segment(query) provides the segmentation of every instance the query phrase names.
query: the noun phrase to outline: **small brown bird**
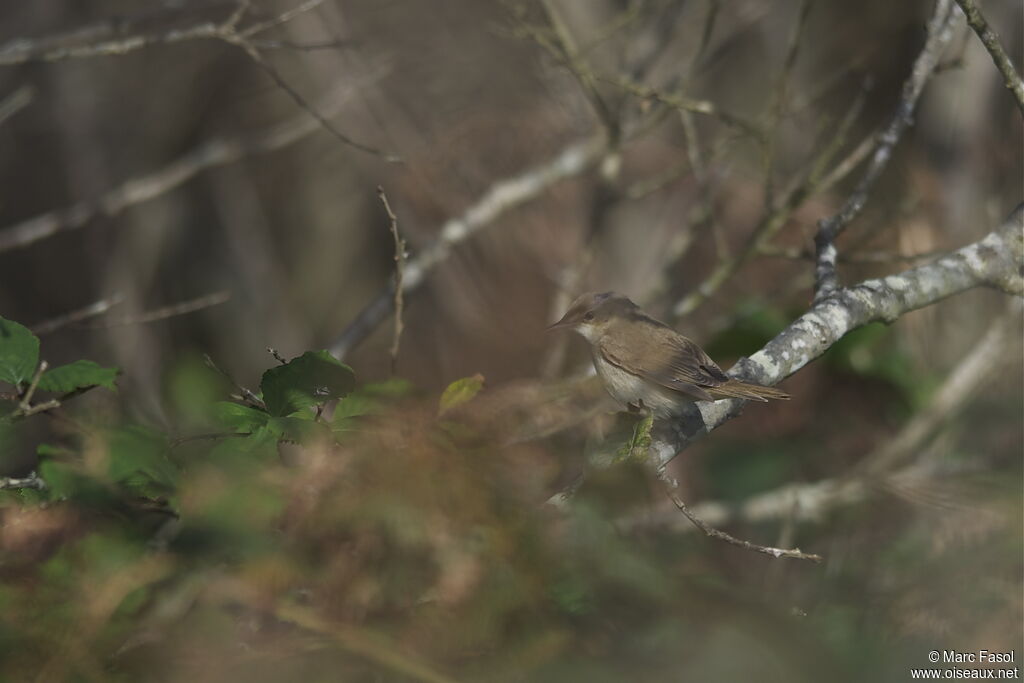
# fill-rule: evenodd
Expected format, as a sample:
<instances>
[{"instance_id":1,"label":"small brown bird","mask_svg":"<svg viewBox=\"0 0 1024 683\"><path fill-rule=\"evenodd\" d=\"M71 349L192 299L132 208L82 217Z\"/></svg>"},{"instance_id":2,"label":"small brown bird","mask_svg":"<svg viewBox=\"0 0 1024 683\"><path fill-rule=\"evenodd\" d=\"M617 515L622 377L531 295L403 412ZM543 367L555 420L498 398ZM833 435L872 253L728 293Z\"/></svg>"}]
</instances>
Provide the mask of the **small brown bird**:
<instances>
[{"instance_id":1,"label":"small brown bird","mask_svg":"<svg viewBox=\"0 0 1024 683\"><path fill-rule=\"evenodd\" d=\"M788 399L789 395L774 388L744 383L728 377L697 344L646 314L627 297L611 292L584 294L576 299L562 318L547 329L573 328L590 342L595 368L609 394L623 405L649 411L659 418L678 416L687 404L697 401L713 401L730 397L762 401L770 399Z\"/></svg>"}]
</instances>

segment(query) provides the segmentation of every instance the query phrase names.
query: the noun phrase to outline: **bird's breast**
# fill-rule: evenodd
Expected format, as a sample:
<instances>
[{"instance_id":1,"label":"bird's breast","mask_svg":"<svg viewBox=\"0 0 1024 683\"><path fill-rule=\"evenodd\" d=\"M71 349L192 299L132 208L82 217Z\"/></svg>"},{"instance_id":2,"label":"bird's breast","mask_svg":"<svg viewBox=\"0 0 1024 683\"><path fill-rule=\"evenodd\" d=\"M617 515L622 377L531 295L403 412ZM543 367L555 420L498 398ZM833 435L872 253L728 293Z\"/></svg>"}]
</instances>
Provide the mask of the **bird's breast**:
<instances>
[{"instance_id":1,"label":"bird's breast","mask_svg":"<svg viewBox=\"0 0 1024 683\"><path fill-rule=\"evenodd\" d=\"M653 383L623 369L607 361L595 347L593 351L593 361L598 375L608 393L621 404L639 406L642 401L644 407L653 412L656 417L666 417L678 415L683 407L693 400L680 393Z\"/></svg>"}]
</instances>

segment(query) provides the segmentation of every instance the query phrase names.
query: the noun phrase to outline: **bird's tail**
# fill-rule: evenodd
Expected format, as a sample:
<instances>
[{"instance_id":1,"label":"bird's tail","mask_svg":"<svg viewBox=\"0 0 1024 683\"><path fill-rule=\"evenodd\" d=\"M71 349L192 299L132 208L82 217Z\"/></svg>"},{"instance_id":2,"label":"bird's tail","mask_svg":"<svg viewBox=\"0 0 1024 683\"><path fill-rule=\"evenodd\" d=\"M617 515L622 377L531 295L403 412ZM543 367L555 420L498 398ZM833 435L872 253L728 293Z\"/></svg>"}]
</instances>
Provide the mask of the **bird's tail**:
<instances>
[{"instance_id":1,"label":"bird's tail","mask_svg":"<svg viewBox=\"0 0 1024 683\"><path fill-rule=\"evenodd\" d=\"M740 398L765 402L770 399L785 400L790 398L789 394L775 388L741 382L737 380L731 380L719 386L705 389L717 400L727 398Z\"/></svg>"}]
</instances>

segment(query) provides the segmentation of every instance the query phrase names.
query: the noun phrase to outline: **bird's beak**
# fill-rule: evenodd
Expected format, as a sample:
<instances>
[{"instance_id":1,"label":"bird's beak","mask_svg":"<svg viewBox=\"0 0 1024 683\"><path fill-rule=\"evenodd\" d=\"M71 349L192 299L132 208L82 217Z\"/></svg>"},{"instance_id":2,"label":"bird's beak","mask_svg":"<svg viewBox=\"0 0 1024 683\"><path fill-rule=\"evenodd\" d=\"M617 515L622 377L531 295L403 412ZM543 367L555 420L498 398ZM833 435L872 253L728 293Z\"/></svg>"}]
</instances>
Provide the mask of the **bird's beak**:
<instances>
[{"instance_id":1,"label":"bird's beak","mask_svg":"<svg viewBox=\"0 0 1024 683\"><path fill-rule=\"evenodd\" d=\"M548 332L555 330L573 327L576 323L576 321L572 319L567 315L561 319L546 328Z\"/></svg>"}]
</instances>

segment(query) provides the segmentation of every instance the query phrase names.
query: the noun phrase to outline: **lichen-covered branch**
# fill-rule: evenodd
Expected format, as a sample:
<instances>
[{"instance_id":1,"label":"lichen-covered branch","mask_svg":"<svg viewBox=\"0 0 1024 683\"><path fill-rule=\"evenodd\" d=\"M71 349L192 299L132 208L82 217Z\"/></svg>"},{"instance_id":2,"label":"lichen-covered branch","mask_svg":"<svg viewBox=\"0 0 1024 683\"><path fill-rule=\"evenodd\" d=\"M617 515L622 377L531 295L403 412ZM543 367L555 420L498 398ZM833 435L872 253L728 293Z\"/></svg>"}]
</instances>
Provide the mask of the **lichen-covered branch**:
<instances>
[{"instance_id":1,"label":"lichen-covered branch","mask_svg":"<svg viewBox=\"0 0 1024 683\"><path fill-rule=\"evenodd\" d=\"M991 287L1016 296L1024 296L1024 204L1021 204L1003 225L978 241L946 255L931 263L834 291L829 297L821 299L758 352L736 364L727 374L745 381L771 386L797 371L819 356L850 331L872 322L894 322L906 313L975 287ZM655 429L651 451L654 462L661 469L687 446L741 412L743 401L698 402L678 420Z\"/></svg>"}]
</instances>

